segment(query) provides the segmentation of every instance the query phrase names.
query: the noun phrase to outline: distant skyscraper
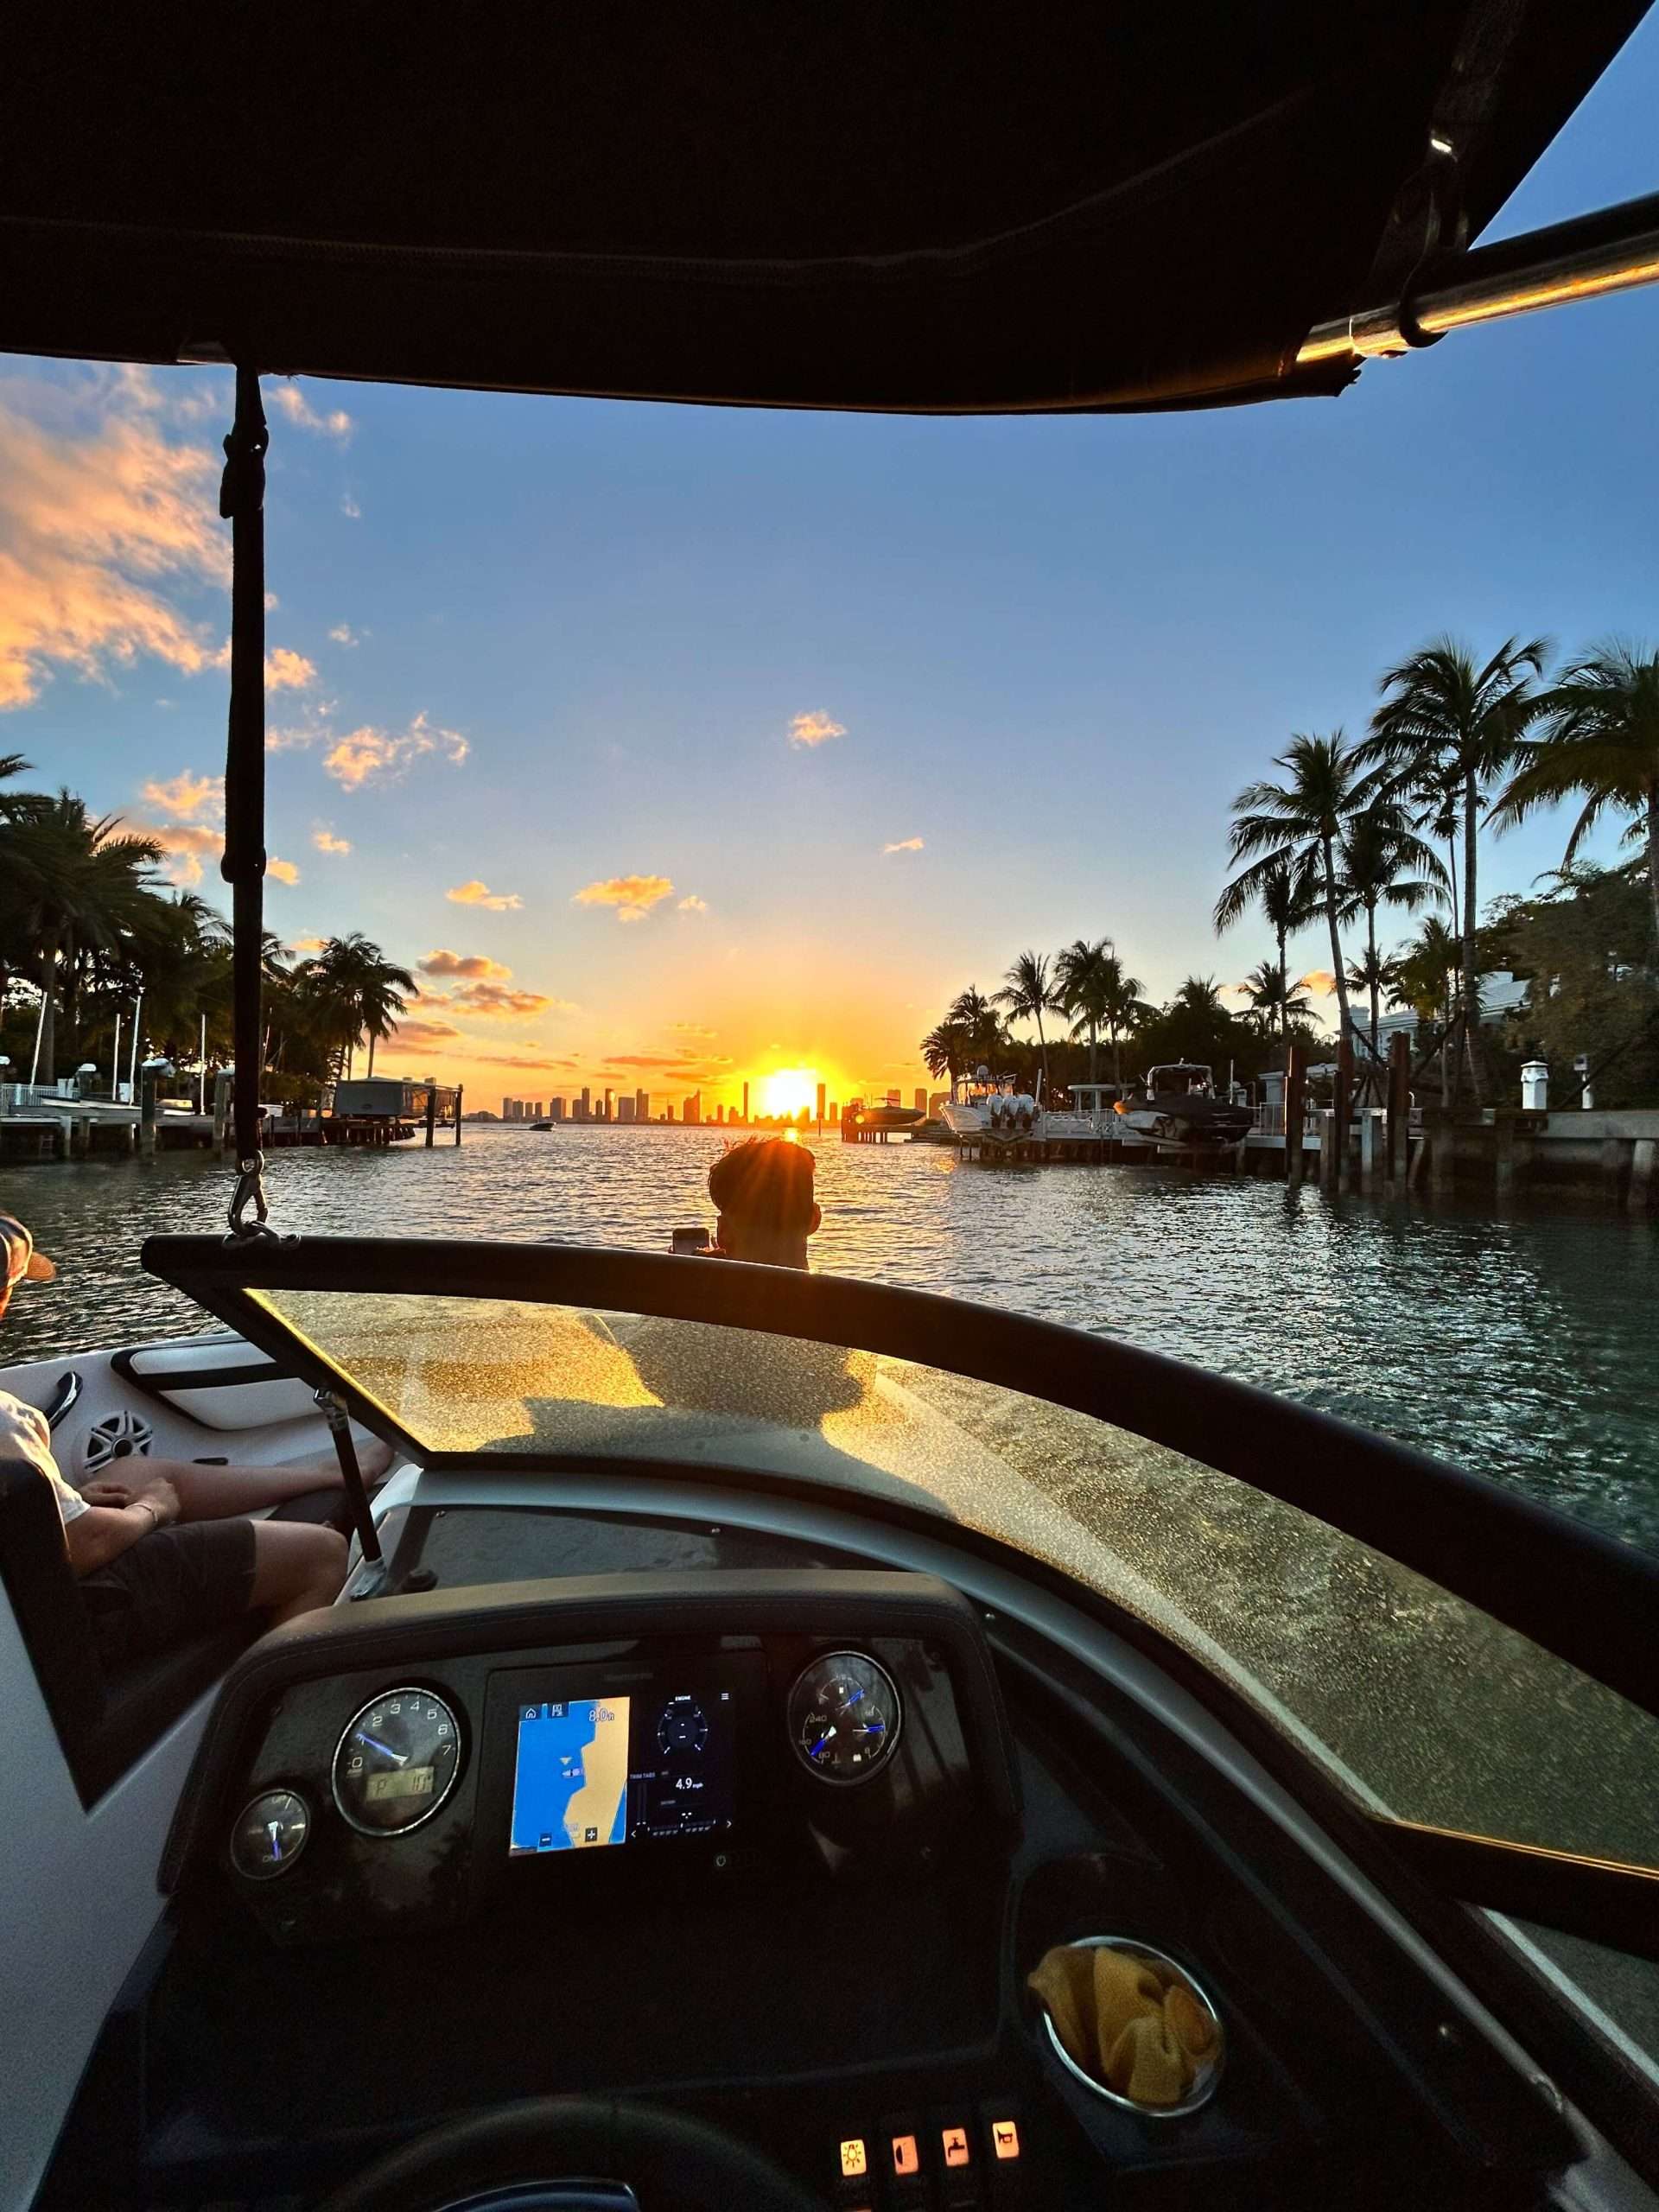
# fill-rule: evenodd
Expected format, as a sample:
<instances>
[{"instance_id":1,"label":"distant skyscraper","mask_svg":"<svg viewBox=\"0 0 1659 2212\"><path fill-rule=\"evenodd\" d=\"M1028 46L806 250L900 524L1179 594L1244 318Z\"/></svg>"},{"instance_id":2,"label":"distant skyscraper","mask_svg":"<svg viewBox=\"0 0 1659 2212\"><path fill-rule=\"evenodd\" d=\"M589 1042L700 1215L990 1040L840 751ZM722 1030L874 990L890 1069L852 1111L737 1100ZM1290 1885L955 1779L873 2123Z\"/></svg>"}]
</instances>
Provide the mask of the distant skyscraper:
<instances>
[{"instance_id":1,"label":"distant skyscraper","mask_svg":"<svg viewBox=\"0 0 1659 2212\"><path fill-rule=\"evenodd\" d=\"M602 1118L608 1122L613 1118L613 1092L612 1087L607 1086L604 1092L603 1110Z\"/></svg>"},{"instance_id":2,"label":"distant skyscraper","mask_svg":"<svg viewBox=\"0 0 1659 2212\"><path fill-rule=\"evenodd\" d=\"M690 1125L700 1125L702 1117L700 1092L695 1092L684 1100L682 1118L683 1122Z\"/></svg>"},{"instance_id":3,"label":"distant skyscraper","mask_svg":"<svg viewBox=\"0 0 1659 2212\"><path fill-rule=\"evenodd\" d=\"M817 1119L821 1125L826 1118L826 1084L821 1081L817 1087Z\"/></svg>"},{"instance_id":4,"label":"distant skyscraper","mask_svg":"<svg viewBox=\"0 0 1659 2212\"><path fill-rule=\"evenodd\" d=\"M667 1122L672 1123L675 1119L675 1109L672 1101L666 1101L664 1106L664 1117Z\"/></svg>"},{"instance_id":5,"label":"distant skyscraper","mask_svg":"<svg viewBox=\"0 0 1659 2212\"><path fill-rule=\"evenodd\" d=\"M501 1117L505 1122L512 1118L512 1102L511 1098L504 1096L502 1101Z\"/></svg>"},{"instance_id":6,"label":"distant skyscraper","mask_svg":"<svg viewBox=\"0 0 1659 2212\"><path fill-rule=\"evenodd\" d=\"M927 1109L931 1118L938 1119L944 1105L948 1102L950 1094L945 1091L931 1093L927 1101Z\"/></svg>"},{"instance_id":7,"label":"distant skyscraper","mask_svg":"<svg viewBox=\"0 0 1659 2212\"><path fill-rule=\"evenodd\" d=\"M625 1094L619 1098L616 1103L616 1118L620 1122L631 1123L635 1120L636 1101Z\"/></svg>"},{"instance_id":8,"label":"distant skyscraper","mask_svg":"<svg viewBox=\"0 0 1659 2212\"><path fill-rule=\"evenodd\" d=\"M634 1105L634 1119L640 1122L647 1122L650 1118L650 1096L643 1089L635 1092Z\"/></svg>"},{"instance_id":9,"label":"distant skyscraper","mask_svg":"<svg viewBox=\"0 0 1659 2212\"><path fill-rule=\"evenodd\" d=\"M591 1101L589 1087L584 1086L580 1092L577 1118L585 1122L591 1118Z\"/></svg>"},{"instance_id":10,"label":"distant skyscraper","mask_svg":"<svg viewBox=\"0 0 1659 2212\"><path fill-rule=\"evenodd\" d=\"M750 1086L748 1081L745 1079L742 1088L741 1119L746 1125L749 1120L750 1104Z\"/></svg>"},{"instance_id":11,"label":"distant skyscraper","mask_svg":"<svg viewBox=\"0 0 1659 2212\"><path fill-rule=\"evenodd\" d=\"M725 1109L723 1103L716 1103L714 1114L714 1120L718 1124L723 1124L725 1117Z\"/></svg>"},{"instance_id":12,"label":"distant skyscraper","mask_svg":"<svg viewBox=\"0 0 1659 2212\"><path fill-rule=\"evenodd\" d=\"M567 1102L563 1096L556 1096L550 1101L550 1118L556 1122L562 1122L566 1119Z\"/></svg>"},{"instance_id":13,"label":"distant skyscraper","mask_svg":"<svg viewBox=\"0 0 1659 2212\"><path fill-rule=\"evenodd\" d=\"M925 1087L917 1087L913 1095L913 1104L916 1110L925 1115L927 1110L927 1094Z\"/></svg>"},{"instance_id":14,"label":"distant skyscraper","mask_svg":"<svg viewBox=\"0 0 1659 2212\"><path fill-rule=\"evenodd\" d=\"M827 1117L832 1123L838 1119L838 1105L836 1101L832 1099L829 1102Z\"/></svg>"}]
</instances>

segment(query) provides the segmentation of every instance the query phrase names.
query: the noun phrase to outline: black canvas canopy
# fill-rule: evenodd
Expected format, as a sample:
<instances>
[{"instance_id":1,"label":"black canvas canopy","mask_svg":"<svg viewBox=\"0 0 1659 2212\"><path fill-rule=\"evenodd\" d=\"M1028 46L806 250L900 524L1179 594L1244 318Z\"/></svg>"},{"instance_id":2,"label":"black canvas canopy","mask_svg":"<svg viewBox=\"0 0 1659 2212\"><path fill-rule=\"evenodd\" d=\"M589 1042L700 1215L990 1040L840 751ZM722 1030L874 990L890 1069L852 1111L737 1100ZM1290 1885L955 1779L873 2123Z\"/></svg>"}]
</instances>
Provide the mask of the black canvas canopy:
<instances>
[{"instance_id":1,"label":"black canvas canopy","mask_svg":"<svg viewBox=\"0 0 1659 2212\"><path fill-rule=\"evenodd\" d=\"M881 4L463 8L90 6L14 8L0 77L0 350L155 362L229 357L270 370L437 384L765 404L945 411L1161 408L1339 389L1354 373L1349 356L1296 364L1309 329L1365 308L1482 231L1641 19L1643 0L1201 0L990 7Z\"/></svg>"}]
</instances>

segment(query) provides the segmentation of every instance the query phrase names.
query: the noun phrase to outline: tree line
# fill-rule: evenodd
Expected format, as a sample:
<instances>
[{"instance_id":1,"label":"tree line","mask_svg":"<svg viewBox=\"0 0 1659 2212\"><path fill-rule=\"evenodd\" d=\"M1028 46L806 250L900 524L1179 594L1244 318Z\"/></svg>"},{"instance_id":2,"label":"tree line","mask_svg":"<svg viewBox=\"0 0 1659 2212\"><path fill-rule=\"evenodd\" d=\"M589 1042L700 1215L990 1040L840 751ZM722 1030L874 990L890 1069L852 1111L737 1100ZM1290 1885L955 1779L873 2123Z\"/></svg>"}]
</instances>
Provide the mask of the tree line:
<instances>
[{"instance_id":1,"label":"tree line","mask_svg":"<svg viewBox=\"0 0 1659 2212\"><path fill-rule=\"evenodd\" d=\"M1478 982L1491 950L1482 946L1478 890L1481 831L1510 829L1541 807L1573 798L1581 802L1561 865L1569 878L1584 839L1605 815L1626 817L1626 841L1640 849L1624 874L1645 878L1650 924L1642 968L1650 979L1659 961L1659 652L1614 639L1586 649L1551 674L1548 641L1508 639L1484 662L1462 642L1443 636L1387 671L1379 681L1380 702L1364 736L1351 744L1342 732L1294 735L1274 764L1282 777L1249 784L1234 799L1230 849L1235 869L1214 910L1218 931L1255 906L1276 932L1280 988L1287 988L1287 938L1317 919L1326 925L1342 1029L1352 1031L1350 993L1370 998L1369 1045L1376 1056L1380 999L1441 1015L1442 1033L1458 1038L1452 1079L1466 1066L1477 1103L1491 1095ZM1430 914L1414 938L1390 959L1380 956L1376 936L1379 908L1445 908L1452 923ZM1341 931L1363 916L1364 956L1345 963Z\"/></svg>"},{"instance_id":2,"label":"tree line","mask_svg":"<svg viewBox=\"0 0 1659 2212\"><path fill-rule=\"evenodd\" d=\"M51 794L14 788L29 766L19 754L0 755L0 1046L11 1058L11 1079L26 1080L33 1065L42 1085L88 1061L112 1071L118 1023L128 1036L142 995L142 1048L185 1067L197 1065L206 1018L207 1065L226 1065L232 1055L232 938L226 919L195 893L166 887L158 872L164 855L156 841L126 830L115 817L96 817L67 789ZM331 938L302 960L268 931L264 941L265 1087L272 1095L302 1103L314 1100L321 1084L349 1072L360 1046L385 1040L417 989L414 976L361 934Z\"/></svg>"}]
</instances>

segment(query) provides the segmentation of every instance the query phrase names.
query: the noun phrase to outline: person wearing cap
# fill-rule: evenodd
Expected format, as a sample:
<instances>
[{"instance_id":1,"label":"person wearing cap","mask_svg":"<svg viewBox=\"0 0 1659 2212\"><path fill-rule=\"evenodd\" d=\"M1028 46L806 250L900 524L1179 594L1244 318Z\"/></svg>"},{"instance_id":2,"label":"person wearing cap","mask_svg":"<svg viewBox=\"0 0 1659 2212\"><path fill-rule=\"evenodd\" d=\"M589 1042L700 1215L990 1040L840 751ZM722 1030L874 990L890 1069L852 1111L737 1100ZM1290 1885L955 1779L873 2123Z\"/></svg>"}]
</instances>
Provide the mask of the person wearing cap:
<instances>
[{"instance_id":1,"label":"person wearing cap","mask_svg":"<svg viewBox=\"0 0 1659 2212\"><path fill-rule=\"evenodd\" d=\"M806 1269L808 1238L821 1225L822 1213L814 1198L815 1156L807 1147L786 1138L753 1139L726 1149L709 1173L709 1192L718 1216L714 1250L729 1259Z\"/></svg>"},{"instance_id":2,"label":"person wearing cap","mask_svg":"<svg viewBox=\"0 0 1659 2212\"><path fill-rule=\"evenodd\" d=\"M141 1480L94 1479L78 1490L60 1473L45 1417L35 1408L0 1389L0 1457L30 1464L52 1487L60 1516L68 1563L79 1580L101 1657L111 1664L163 1649L252 1610L274 1626L332 1603L343 1585L348 1556L344 1538L327 1526L247 1519L249 1512L342 1484L334 1461L289 1468L209 1466L154 1459L124 1462ZM0 1213L0 1318L19 1285L52 1281L56 1272L20 1221ZM359 1453L365 1478L383 1473L391 1454L377 1444Z\"/></svg>"}]
</instances>

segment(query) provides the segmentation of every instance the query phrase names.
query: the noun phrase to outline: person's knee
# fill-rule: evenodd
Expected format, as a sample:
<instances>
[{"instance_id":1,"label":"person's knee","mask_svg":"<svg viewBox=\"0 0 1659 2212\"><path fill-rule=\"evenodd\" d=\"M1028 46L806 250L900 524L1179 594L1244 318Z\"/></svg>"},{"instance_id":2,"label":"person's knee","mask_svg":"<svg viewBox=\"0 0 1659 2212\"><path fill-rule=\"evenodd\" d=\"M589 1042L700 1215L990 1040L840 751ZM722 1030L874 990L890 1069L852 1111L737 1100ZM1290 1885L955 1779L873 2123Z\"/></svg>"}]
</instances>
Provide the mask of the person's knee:
<instances>
[{"instance_id":1,"label":"person's knee","mask_svg":"<svg viewBox=\"0 0 1659 2212\"><path fill-rule=\"evenodd\" d=\"M313 1559L308 1586L327 1590L331 1597L344 1585L349 1554L346 1541L339 1532L326 1527L316 1527L308 1532L316 1541L311 1548Z\"/></svg>"}]
</instances>

